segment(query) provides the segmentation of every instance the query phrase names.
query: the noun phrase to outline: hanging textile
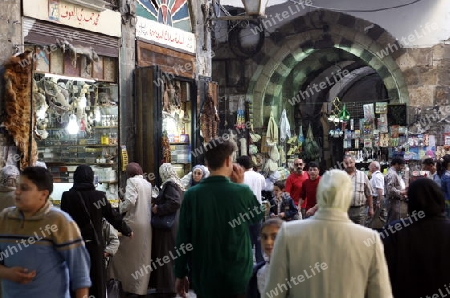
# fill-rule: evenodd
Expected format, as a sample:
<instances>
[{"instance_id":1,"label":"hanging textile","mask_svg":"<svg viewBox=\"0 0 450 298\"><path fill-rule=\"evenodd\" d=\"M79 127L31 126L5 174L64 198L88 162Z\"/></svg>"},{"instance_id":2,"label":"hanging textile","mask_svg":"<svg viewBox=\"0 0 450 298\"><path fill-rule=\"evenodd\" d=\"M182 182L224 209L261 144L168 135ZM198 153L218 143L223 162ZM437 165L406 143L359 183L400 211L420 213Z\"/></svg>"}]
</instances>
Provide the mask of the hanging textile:
<instances>
[{"instance_id":1,"label":"hanging textile","mask_svg":"<svg viewBox=\"0 0 450 298\"><path fill-rule=\"evenodd\" d=\"M309 125L308 128L307 135L306 139L304 143L304 159L308 161L320 161L320 148L314 139L314 137L312 131L311 125Z\"/></svg>"},{"instance_id":2,"label":"hanging textile","mask_svg":"<svg viewBox=\"0 0 450 298\"><path fill-rule=\"evenodd\" d=\"M269 119L268 126L266 134L266 141L268 146L274 146L278 144L278 127L272 115L271 115Z\"/></svg>"},{"instance_id":3,"label":"hanging textile","mask_svg":"<svg viewBox=\"0 0 450 298\"><path fill-rule=\"evenodd\" d=\"M35 115L31 115L32 111L30 102L30 98L32 87L32 67L34 67L32 52L27 51L19 55L10 58L5 65L5 71L4 75L5 83L5 103L6 117L4 124L10 135L12 136L20 154L20 168L22 171L25 167L34 165L37 160L38 154L36 142L32 133L32 128L35 123ZM22 65L24 61L29 62L24 64L25 66Z\"/></svg>"},{"instance_id":4,"label":"hanging textile","mask_svg":"<svg viewBox=\"0 0 450 298\"><path fill-rule=\"evenodd\" d=\"M218 137L219 116L212 96L209 92L201 110L200 115L200 125L201 135L204 139L205 144L211 140Z\"/></svg>"},{"instance_id":5,"label":"hanging textile","mask_svg":"<svg viewBox=\"0 0 450 298\"><path fill-rule=\"evenodd\" d=\"M291 136L290 126L289 121L287 117L286 111L287 110L283 109L280 119L280 142L285 142L286 138L290 138Z\"/></svg>"}]
</instances>

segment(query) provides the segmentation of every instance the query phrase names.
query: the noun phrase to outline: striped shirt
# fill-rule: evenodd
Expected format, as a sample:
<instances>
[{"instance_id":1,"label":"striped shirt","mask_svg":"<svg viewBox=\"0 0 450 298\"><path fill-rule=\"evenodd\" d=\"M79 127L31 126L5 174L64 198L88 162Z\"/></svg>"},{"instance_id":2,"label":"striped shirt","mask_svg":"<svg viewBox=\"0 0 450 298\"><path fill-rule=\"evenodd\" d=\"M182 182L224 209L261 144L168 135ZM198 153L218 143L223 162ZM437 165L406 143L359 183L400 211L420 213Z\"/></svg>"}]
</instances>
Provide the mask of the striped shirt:
<instances>
[{"instance_id":1,"label":"striped shirt","mask_svg":"<svg viewBox=\"0 0 450 298\"><path fill-rule=\"evenodd\" d=\"M54 207L48 202L32 217L24 218L21 212L15 207L8 208L0 213L0 264L9 267L20 267L27 268L30 272L36 270L36 276L29 284L19 284L9 280L3 280L3 297L8 298L24 297L43 298L51 297L58 298L70 298L69 286L72 290L91 287L90 272L90 257L84 245L78 226L68 214Z\"/></svg>"},{"instance_id":2,"label":"striped shirt","mask_svg":"<svg viewBox=\"0 0 450 298\"><path fill-rule=\"evenodd\" d=\"M351 204L352 207L363 206L366 204L366 199L372 195L372 188L370 184L369 180L367 176L364 172L357 170L352 174L350 176L354 189L353 187L354 192Z\"/></svg>"}]
</instances>

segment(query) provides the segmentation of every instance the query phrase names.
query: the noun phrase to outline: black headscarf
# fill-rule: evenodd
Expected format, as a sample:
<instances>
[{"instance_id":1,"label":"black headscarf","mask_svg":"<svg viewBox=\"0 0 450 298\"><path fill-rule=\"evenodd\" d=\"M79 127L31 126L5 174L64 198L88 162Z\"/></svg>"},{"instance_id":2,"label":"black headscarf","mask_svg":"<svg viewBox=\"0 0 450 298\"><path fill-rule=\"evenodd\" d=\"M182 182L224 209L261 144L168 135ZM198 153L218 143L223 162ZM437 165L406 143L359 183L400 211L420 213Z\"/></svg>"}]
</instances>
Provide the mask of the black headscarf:
<instances>
[{"instance_id":1,"label":"black headscarf","mask_svg":"<svg viewBox=\"0 0 450 298\"><path fill-rule=\"evenodd\" d=\"M94 173L91 167L87 165L81 165L76 168L76 169L73 175L74 183L72 189L77 190L91 190L95 189L94 183Z\"/></svg>"},{"instance_id":2,"label":"black headscarf","mask_svg":"<svg viewBox=\"0 0 450 298\"><path fill-rule=\"evenodd\" d=\"M445 209L445 203L444 194L437 184L433 180L426 178L420 178L413 182L409 185L408 194L408 210L410 214L414 211L418 212L422 211L425 213L426 217L443 216Z\"/></svg>"}]
</instances>

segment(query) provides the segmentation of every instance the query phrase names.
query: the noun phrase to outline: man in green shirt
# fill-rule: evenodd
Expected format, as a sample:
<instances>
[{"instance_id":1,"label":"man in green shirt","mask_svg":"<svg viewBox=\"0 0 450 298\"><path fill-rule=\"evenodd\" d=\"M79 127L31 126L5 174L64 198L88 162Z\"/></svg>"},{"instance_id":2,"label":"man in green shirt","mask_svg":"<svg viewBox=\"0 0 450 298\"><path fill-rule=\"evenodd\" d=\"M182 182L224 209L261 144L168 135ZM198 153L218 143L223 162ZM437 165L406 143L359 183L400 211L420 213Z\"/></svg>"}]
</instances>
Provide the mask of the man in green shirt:
<instances>
[{"instance_id":1,"label":"man in green shirt","mask_svg":"<svg viewBox=\"0 0 450 298\"><path fill-rule=\"evenodd\" d=\"M177 238L177 248L191 244L193 249L175 259L176 286L178 294L182 297L187 297L188 282L188 260L190 260L189 266L192 273L193 288L199 298L244 298L248 283L252 273L253 261L248 225L258 222L263 218L265 206L261 206L248 186L243 184L244 170L238 165L233 163L233 153L237 150L236 143L220 138L211 140L205 147L205 158L211 174L200 183L190 189L185 193L180 212L179 226Z\"/></svg>"}]
</instances>

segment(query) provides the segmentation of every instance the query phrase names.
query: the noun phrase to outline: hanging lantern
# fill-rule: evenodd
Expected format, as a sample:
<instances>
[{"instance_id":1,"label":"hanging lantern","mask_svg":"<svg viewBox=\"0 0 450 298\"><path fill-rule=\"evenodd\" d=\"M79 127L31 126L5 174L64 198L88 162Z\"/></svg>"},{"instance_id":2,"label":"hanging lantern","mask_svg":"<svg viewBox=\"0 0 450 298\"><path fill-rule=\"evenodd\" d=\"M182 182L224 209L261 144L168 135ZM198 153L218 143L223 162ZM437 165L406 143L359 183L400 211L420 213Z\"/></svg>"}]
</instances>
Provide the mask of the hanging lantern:
<instances>
[{"instance_id":1,"label":"hanging lantern","mask_svg":"<svg viewBox=\"0 0 450 298\"><path fill-rule=\"evenodd\" d=\"M331 104L331 108L332 108L330 115L328 117L328 121L336 123L336 122L340 122L340 118L339 117L341 112L340 107L340 101L338 97L335 97Z\"/></svg>"},{"instance_id":2,"label":"hanging lantern","mask_svg":"<svg viewBox=\"0 0 450 298\"><path fill-rule=\"evenodd\" d=\"M349 121L350 119L350 114L346 108L346 104L344 104L343 108L340 112L338 117L340 121Z\"/></svg>"}]
</instances>

